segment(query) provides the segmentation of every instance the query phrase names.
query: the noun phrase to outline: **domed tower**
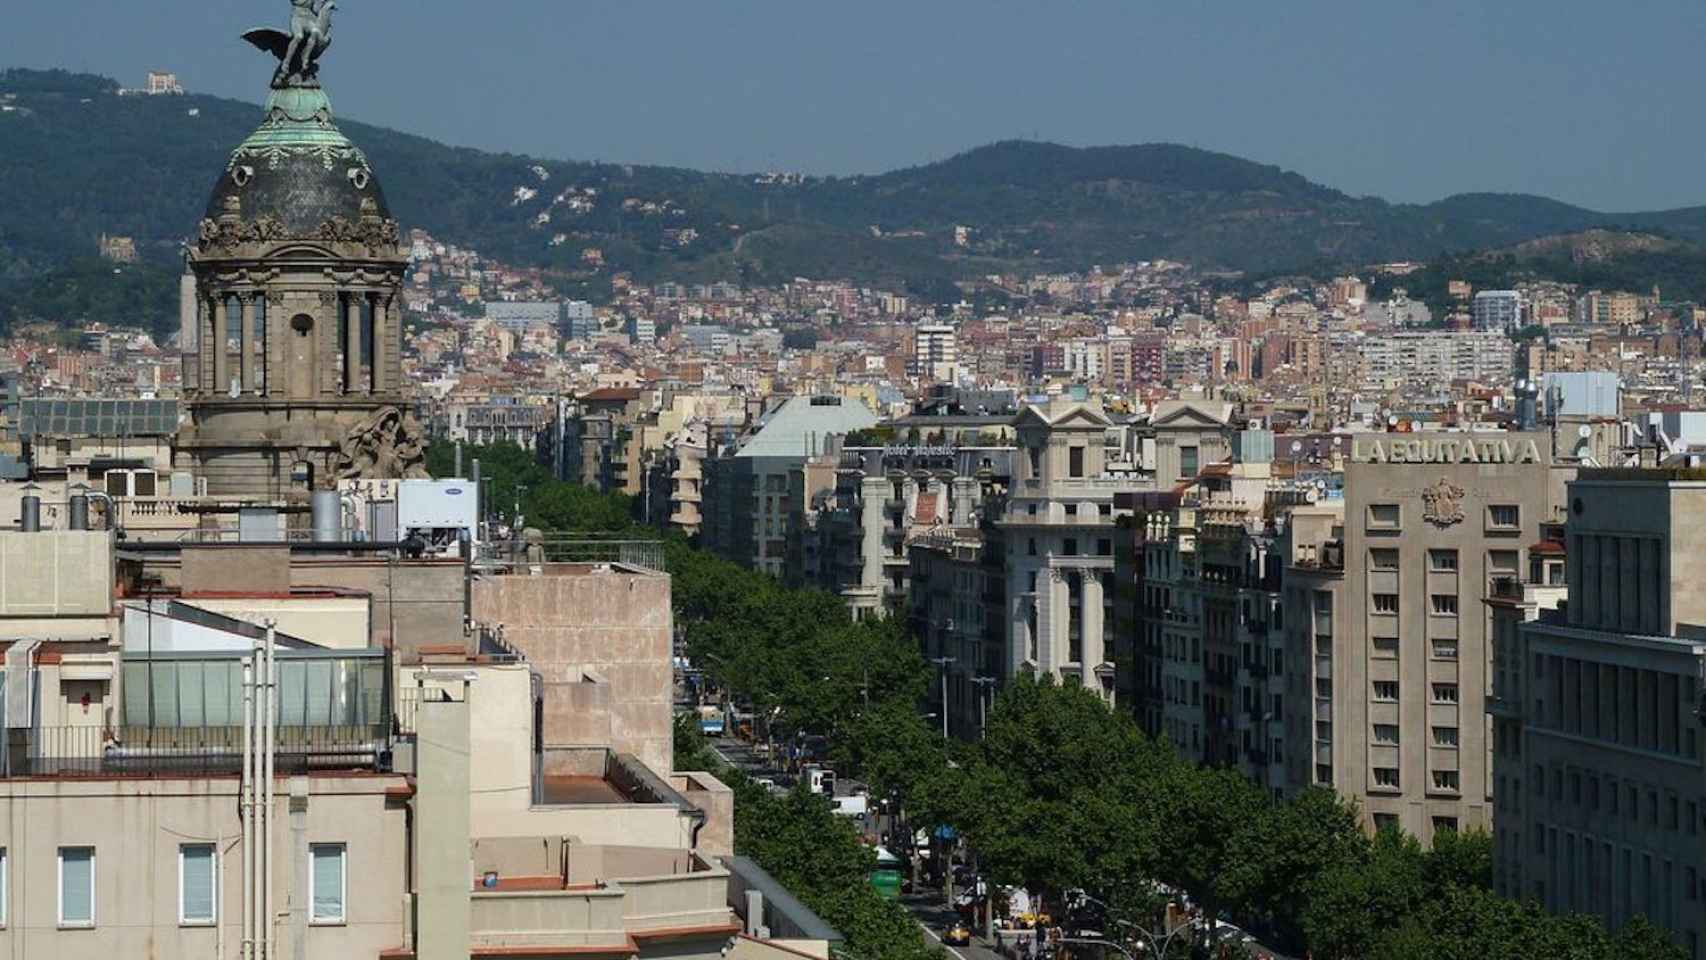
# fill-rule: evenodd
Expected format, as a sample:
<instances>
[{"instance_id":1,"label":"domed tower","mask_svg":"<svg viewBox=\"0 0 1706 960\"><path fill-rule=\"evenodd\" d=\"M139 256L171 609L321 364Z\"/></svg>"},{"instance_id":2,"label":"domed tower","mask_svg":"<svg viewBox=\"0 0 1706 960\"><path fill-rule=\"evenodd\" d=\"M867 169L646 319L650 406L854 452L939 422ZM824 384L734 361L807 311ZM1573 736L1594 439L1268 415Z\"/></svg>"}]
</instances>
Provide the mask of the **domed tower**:
<instances>
[{"instance_id":1,"label":"domed tower","mask_svg":"<svg viewBox=\"0 0 1706 960\"><path fill-rule=\"evenodd\" d=\"M197 306L194 344L186 343L185 391L191 423L179 433L178 464L205 478L209 495L289 500L347 477L423 476L424 437L405 407L400 363L403 274L407 261L382 190L363 153L340 132L317 76L318 58L329 44L332 0L293 0L292 31L252 30L244 38L280 58L261 125L232 152L213 192L187 260L195 278Z\"/></svg>"}]
</instances>

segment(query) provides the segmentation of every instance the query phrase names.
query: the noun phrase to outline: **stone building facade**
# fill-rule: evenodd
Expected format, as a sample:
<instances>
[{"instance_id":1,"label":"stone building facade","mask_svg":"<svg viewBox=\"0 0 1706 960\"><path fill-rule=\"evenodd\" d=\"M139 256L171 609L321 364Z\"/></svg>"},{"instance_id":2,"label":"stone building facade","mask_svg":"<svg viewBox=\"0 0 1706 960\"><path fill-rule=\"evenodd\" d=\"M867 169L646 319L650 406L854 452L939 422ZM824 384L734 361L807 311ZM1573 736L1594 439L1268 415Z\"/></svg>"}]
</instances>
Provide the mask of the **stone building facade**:
<instances>
[{"instance_id":1,"label":"stone building facade","mask_svg":"<svg viewBox=\"0 0 1706 960\"><path fill-rule=\"evenodd\" d=\"M195 348L184 359L189 421L178 437L177 464L206 478L209 495L283 498L332 485L340 477L397 477L412 474L424 457L424 439L405 407L401 372L402 280L407 261L381 188L364 155L337 130L325 92L316 86L273 89L260 127L235 149L213 192L187 258L194 284L196 335L183 340Z\"/></svg>"}]
</instances>

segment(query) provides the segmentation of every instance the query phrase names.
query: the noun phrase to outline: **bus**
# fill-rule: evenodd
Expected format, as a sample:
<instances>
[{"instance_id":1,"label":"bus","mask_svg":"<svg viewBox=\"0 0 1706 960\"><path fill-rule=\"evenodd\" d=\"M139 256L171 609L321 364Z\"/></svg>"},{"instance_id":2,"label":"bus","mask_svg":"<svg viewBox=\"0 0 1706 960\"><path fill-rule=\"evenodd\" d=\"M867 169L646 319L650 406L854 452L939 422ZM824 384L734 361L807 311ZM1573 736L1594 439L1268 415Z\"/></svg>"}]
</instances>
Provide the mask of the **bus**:
<instances>
[{"instance_id":1,"label":"bus","mask_svg":"<svg viewBox=\"0 0 1706 960\"><path fill-rule=\"evenodd\" d=\"M700 732L708 736L722 736L725 728L724 712L720 706L712 705L698 707Z\"/></svg>"}]
</instances>

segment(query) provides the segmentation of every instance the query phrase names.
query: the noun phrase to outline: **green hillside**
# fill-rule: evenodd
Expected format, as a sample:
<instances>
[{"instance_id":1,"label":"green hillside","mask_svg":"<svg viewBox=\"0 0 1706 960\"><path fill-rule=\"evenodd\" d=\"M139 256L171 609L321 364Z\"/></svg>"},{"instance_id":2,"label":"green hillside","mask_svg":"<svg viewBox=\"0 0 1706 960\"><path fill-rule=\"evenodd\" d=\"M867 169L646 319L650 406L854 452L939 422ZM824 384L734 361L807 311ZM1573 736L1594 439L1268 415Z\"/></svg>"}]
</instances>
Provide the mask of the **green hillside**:
<instances>
[{"instance_id":1,"label":"green hillside","mask_svg":"<svg viewBox=\"0 0 1706 960\"><path fill-rule=\"evenodd\" d=\"M541 159L458 148L345 119L340 125L368 154L402 223L509 262L548 268L571 289L596 289L612 270L642 277L721 278L765 283L803 275L903 284L915 290L952 290L947 281L1007 270L1070 269L1142 259L1179 258L1204 267L1259 272L1396 259L1423 259L1599 226L1635 226L1693 240L1706 240L1706 208L1639 214L1602 214L1533 196L1469 194L1422 206L1349 196L1284 170L1222 154L1166 144L1080 149L1030 142L995 143L938 163L873 176L838 178L777 178ZM258 106L220 98L119 96L111 79L54 71L0 71L0 308L17 312L23 290L36 278L94 256L100 233L134 236L146 259L169 272L230 149L258 123ZM586 248L600 249L608 266L597 273L582 265ZM955 245L954 227L971 227L967 244ZM518 187L537 193L518 200Z\"/></svg>"}]
</instances>

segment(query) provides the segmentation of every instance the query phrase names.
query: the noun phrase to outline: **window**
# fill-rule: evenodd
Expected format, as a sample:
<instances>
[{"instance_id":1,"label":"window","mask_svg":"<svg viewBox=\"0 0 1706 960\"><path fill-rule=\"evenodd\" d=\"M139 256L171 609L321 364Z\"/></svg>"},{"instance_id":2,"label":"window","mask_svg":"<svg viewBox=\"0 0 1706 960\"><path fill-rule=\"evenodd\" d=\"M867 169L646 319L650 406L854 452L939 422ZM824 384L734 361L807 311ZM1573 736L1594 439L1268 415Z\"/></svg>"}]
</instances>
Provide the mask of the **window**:
<instances>
[{"instance_id":1,"label":"window","mask_svg":"<svg viewBox=\"0 0 1706 960\"><path fill-rule=\"evenodd\" d=\"M1456 832L1458 828L1458 822L1457 818L1448 816L1437 816L1432 818L1433 829L1436 834L1444 832Z\"/></svg>"},{"instance_id":2,"label":"window","mask_svg":"<svg viewBox=\"0 0 1706 960\"><path fill-rule=\"evenodd\" d=\"M1377 767L1372 770L1374 787L1394 790L1399 789L1399 772L1397 768Z\"/></svg>"},{"instance_id":3,"label":"window","mask_svg":"<svg viewBox=\"0 0 1706 960\"><path fill-rule=\"evenodd\" d=\"M1373 637L1372 642L1373 651L1372 656L1376 658L1388 659L1397 658L1399 650L1399 641L1397 637Z\"/></svg>"},{"instance_id":4,"label":"window","mask_svg":"<svg viewBox=\"0 0 1706 960\"><path fill-rule=\"evenodd\" d=\"M1517 551L1495 550L1488 553L1488 571L1495 574L1514 575L1517 571L1519 559Z\"/></svg>"},{"instance_id":5,"label":"window","mask_svg":"<svg viewBox=\"0 0 1706 960\"><path fill-rule=\"evenodd\" d=\"M1458 656L1458 642L1454 639L1436 639L1431 642L1432 655L1435 659L1446 660L1456 660Z\"/></svg>"},{"instance_id":6,"label":"window","mask_svg":"<svg viewBox=\"0 0 1706 960\"><path fill-rule=\"evenodd\" d=\"M1399 504L1372 504L1369 508L1369 526L1379 528L1395 529L1400 526L1401 516Z\"/></svg>"},{"instance_id":7,"label":"window","mask_svg":"<svg viewBox=\"0 0 1706 960\"><path fill-rule=\"evenodd\" d=\"M1379 832L1390 830L1396 830L1400 828L1400 821L1397 815L1386 813L1376 813L1373 818L1376 831Z\"/></svg>"},{"instance_id":8,"label":"window","mask_svg":"<svg viewBox=\"0 0 1706 960\"><path fill-rule=\"evenodd\" d=\"M1384 745L1397 745L1399 741L1399 729L1397 725L1383 724L1374 724L1373 729L1374 743Z\"/></svg>"},{"instance_id":9,"label":"window","mask_svg":"<svg viewBox=\"0 0 1706 960\"><path fill-rule=\"evenodd\" d=\"M1399 699L1399 684L1395 681L1373 681L1373 696L1376 701L1395 702Z\"/></svg>"},{"instance_id":10,"label":"window","mask_svg":"<svg viewBox=\"0 0 1706 960\"><path fill-rule=\"evenodd\" d=\"M1069 478L1082 478L1085 474L1085 448L1081 446L1071 446L1069 450Z\"/></svg>"},{"instance_id":11,"label":"window","mask_svg":"<svg viewBox=\"0 0 1706 960\"><path fill-rule=\"evenodd\" d=\"M180 846L179 865L180 898L179 903L179 922L183 925L211 925L216 922L215 906L216 874L217 870L215 845L211 844L185 844Z\"/></svg>"},{"instance_id":12,"label":"window","mask_svg":"<svg viewBox=\"0 0 1706 960\"><path fill-rule=\"evenodd\" d=\"M1076 503L1066 503L1063 507L1064 516L1076 518L1079 506Z\"/></svg>"},{"instance_id":13,"label":"window","mask_svg":"<svg viewBox=\"0 0 1706 960\"><path fill-rule=\"evenodd\" d=\"M1435 726L1432 729L1433 742L1435 746L1448 747L1457 747L1459 743L1459 732L1457 727Z\"/></svg>"},{"instance_id":14,"label":"window","mask_svg":"<svg viewBox=\"0 0 1706 960\"><path fill-rule=\"evenodd\" d=\"M1488 526L1493 529L1508 530L1520 528L1520 508L1516 505L1504 505L1496 504L1488 506Z\"/></svg>"},{"instance_id":15,"label":"window","mask_svg":"<svg viewBox=\"0 0 1706 960\"><path fill-rule=\"evenodd\" d=\"M1376 570L1397 570L1399 566L1399 552L1395 549L1374 549L1370 551L1370 566Z\"/></svg>"},{"instance_id":16,"label":"window","mask_svg":"<svg viewBox=\"0 0 1706 960\"><path fill-rule=\"evenodd\" d=\"M1027 555L1032 556L1037 556L1037 546L1035 537L1027 538Z\"/></svg>"},{"instance_id":17,"label":"window","mask_svg":"<svg viewBox=\"0 0 1706 960\"><path fill-rule=\"evenodd\" d=\"M1431 610L1434 615L1445 616L1456 616L1458 612L1458 597L1453 594L1432 594L1431 599Z\"/></svg>"},{"instance_id":18,"label":"window","mask_svg":"<svg viewBox=\"0 0 1706 960\"><path fill-rule=\"evenodd\" d=\"M1042 448L1038 447L1028 447L1027 450L1029 461L1029 474L1031 478L1040 478L1042 472L1041 467Z\"/></svg>"},{"instance_id":19,"label":"window","mask_svg":"<svg viewBox=\"0 0 1706 960\"><path fill-rule=\"evenodd\" d=\"M1433 702L1438 703L1447 703L1454 704L1459 702L1459 696L1458 685L1451 683L1436 683L1432 685Z\"/></svg>"},{"instance_id":20,"label":"window","mask_svg":"<svg viewBox=\"0 0 1706 960\"><path fill-rule=\"evenodd\" d=\"M1078 546L1076 538L1069 537L1063 539L1062 554L1069 557L1078 556Z\"/></svg>"},{"instance_id":21,"label":"window","mask_svg":"<svg viewBox=\"0 0 1706 960\"><path fill-rule=\"evenodd\" d=\"M1114 553L1112 540L1108 538L1100 538L1096 540L1097 545L1096 550L1098 556L1110 556Z\"/></svg>"},{"instance_id":22,"label":"window","mask_svg":"<svg viewBox=\"0 0 1706 960\"><path fill-rule=\"evenodd\" d=\"M1429 569L1436 572L1454 572L1458 570L1458 554L1456 550L1442 549L1429 550Z\"/></svg>"},{"instance_id":23,"label":"window","mask_svg":"<svg viewBox=\"0 0 1706 960\"><path fill-rule=\"evenodd\" d=\"M1454 770L1437 770L1432 773L1433 788L1438 791L1457 792L1459 788L1459 772Z\"/></svg>"},{"instance_id":24,"label":"window","mask_svg":"<svg viewBox=\"0 0 1706 960\"><path fill-rule=\"evenodd\" d=\"M95 850L91 847L60 847L58 854L59 892L58 923L60 927L94 927L95 909Z\"/></svg>"},{"instance_id":25,"label":"window","mask_svg":"<svg viewBox=\"0 0 1706 960\"><path fill-rule=\"evenodd\" d=\"M1199 452L1198 447L1192 446L1180 447L1180 477L1185 478L1195 477L1199 471Z\"/></svg>"},{"instance_id":26,"label":"window","mask_svg":"<svg viewBox=\"0 0 1706 960\"><path fill-rule=\"evenodd\" d=\"M1332 771L1330 765L1322 764L1316 764L1316 782L1320 784L1330 784L1332 780Z\"/></svg>"},{"instance_id":27,"label":"window","mask_svg":"<svg viewBox=\"0 0 1706 960\"><path fill-rule=\"evenodd\" d=\"M314 844L310 845L311 863L311 921L316 924L342 924L345 920L346 844Z\"/></svg>"},{"instance_id":28,"label":"window","mask_svg":"<svg viewBox=\"0 0 1706 960\"><path fill-rule=\"evenodd\" d=\"M1397 614L1399 610L1399 599L1397 594L1377 593L1372 596L1372 602L1373 612L1377 614Z\"/></svg>"}]
</instances>

